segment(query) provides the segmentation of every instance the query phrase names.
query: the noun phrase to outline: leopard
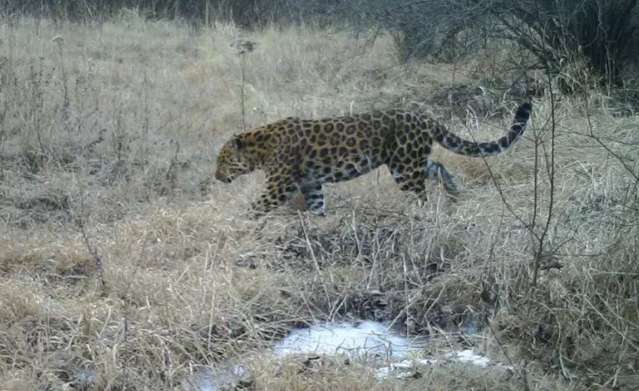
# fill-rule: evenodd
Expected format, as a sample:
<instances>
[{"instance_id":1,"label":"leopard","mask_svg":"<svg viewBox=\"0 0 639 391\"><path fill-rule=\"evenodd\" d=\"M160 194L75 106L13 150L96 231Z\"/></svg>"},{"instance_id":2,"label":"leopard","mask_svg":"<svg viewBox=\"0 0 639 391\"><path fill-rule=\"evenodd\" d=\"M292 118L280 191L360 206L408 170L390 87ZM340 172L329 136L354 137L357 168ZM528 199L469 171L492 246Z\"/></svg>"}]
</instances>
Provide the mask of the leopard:
<instances>
[{"instance_id":1,"label":"leopard","mask_svg":"<svg viewBox=\"0 0 639 391\"><path fill-rule=\"evenodd\" d=\"M326 204L323 189L324 184L351 180L384 165L388 167L394 180L401 190L416 193L420 201L427 202L426 180L433 180L442 184L446 193L456 200L459 194L459 188L453 175L439 162L430 158L435 142L451 152L464 156L484 158L500 154L515 144L524 134L532 112L532 102L528 101L520 104L515 112L512 124L500 138L487 142L478 142L465 139L450 131L431 115L394 109L319 119L302 119L298 117L290 117L255 128L233 136L224 143L218 155L215 178L224 183L230 183L239 176L263 169L266 175L266 189L251 205L255 216L261 216L281 206L301 191L308 211L320 216L326 216Z\"/></svg>"}]
</instances>

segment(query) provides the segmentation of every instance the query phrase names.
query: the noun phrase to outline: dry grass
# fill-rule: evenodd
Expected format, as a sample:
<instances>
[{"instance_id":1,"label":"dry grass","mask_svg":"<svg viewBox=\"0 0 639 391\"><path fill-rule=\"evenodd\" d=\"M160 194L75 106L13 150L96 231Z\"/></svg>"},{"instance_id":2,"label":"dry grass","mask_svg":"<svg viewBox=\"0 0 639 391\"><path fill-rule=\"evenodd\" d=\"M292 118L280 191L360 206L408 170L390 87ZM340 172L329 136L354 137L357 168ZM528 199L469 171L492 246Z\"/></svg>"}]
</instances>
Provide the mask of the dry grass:
<instances>
[{"instance_id":1,"label":"dry grass","mask_svg":"<svg viewBox=\"0 0 639 391\"><path fill-rule=\"evenodd\" d=\"M390 38L358 39L343 31L317 31L302 26L247 34L227 25L195 33L175 23L144 21L131 14L98 26L40 23L27 19L0 22L0 27L0 157L0 389L82 389L81 368L95 371L94 389L178 389L196 366L241 359L251 368L257 389L500 389L630 389L637 386L639 359L637 180L637 117L611 117L603 97L562 101L557 107L555 208L542 259L562 265L541 272L537 286L531 286L535 242L529 231L534 203L535 134L549 148L551 106L547 97L536 102L533 129L512 152L486 162L436 154L464 183L463 198L451 205L434 185L430 203L419 208L413 195L400 193L385 170L328 188L329 216L322 219L284 209L257 223L245 218L245 211L264 180L260 174L244 177L229 186L210 182L217 147L241 127L242 68L245 74L245 120L248 127L291 115L315 117L399 105L422 108L434 91L452 81L451 68L440 64L398 64ZM462 341L516 368L515 374L485 373L469 367L435 367L416 379L378 382L367 365L329 360L310 368L293 359L282 364L266 353L270 344L293 326L318 320L349 318L390 319L407 332L433 335L433 351L459 342L449 335L461 323L475 322L483 328L480 335ZM540 233L549 201L550 184L541 161L536 234ZM493 138L509 123L505 120L482 123L482 130L471 133L478 138ZM241 39L256 41L255 51L240 56L230 44ZM472 80L479 62L455 69L455 80ZM588 135L591 130L610 150Z\"/></svg>"}]
</instances>

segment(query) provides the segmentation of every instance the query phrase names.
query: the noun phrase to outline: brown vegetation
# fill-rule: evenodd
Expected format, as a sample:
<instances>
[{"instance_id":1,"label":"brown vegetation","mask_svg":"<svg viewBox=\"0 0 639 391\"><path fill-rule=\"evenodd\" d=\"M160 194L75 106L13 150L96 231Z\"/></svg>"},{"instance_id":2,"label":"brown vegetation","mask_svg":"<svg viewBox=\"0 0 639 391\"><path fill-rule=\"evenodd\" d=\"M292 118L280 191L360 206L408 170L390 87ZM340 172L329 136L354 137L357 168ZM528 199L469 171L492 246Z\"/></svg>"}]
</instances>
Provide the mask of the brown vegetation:
<instances>
[{"instance_id":1,"label":"brown vegetation","mask_svg":"<svg viewBox=\"0 0 639 391\"><path fill-rule=\"evenodd\" d=\"M606 96L594 90L576 98L547 95L536 100L533 124L525 139L507 154L483 162L436 152L465 187L462 198L454 205L435 187L429 203L420 207L412 195L399 192L385 170L327 188L330 217L318 218L287 208L255 222L245 216L264 179L257 173L227 185L210 181L217 149L245 123L250 127L288 116L319 117L393 106L446 113L450 108L425 105L445 89L461 83L477 83L512 55L508 48L487 48L465 64L400 63L391 38L383 33L374 39L357 38L345 31L292 27L245 33L226 23L196 33L175 22L150 22L126 12L120 18L94 26L25 18L0 21L0 389L178 389L197 366L240 359L251 368L256 389L487 389L512 390L631 389L639 384L638 226L637 116L617 117ZM432 353L449 344L466 343L515 369L509 374L464 367L435 367L419 379L377 381L366 365L333 360L309 369L294 360L279 362L269 355L268 347L294 325L348 317L392 320L406 332L432 335ZM501 133L511 117L487 114L479 130L456 119L446 121L467 137L490 140ZM481 326L480 334L460 340L449 334L469 318ZM240 54L232 43L246 39L256 43L253 52ZM517 103L504 99L495 113L511 110ZM85 369L96 375L90 383L83 376Z\"/></svg>"}]
</instances>

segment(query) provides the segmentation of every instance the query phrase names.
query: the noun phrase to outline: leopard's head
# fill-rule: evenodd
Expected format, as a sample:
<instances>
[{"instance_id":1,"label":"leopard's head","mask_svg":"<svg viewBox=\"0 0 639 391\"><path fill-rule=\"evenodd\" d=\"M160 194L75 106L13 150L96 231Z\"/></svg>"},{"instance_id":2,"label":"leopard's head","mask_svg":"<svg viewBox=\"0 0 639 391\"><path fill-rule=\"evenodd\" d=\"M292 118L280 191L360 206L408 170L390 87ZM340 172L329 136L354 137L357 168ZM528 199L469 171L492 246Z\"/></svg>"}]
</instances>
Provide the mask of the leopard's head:
<instances>
[{"instance_id":1,"label":"leopard's head","mask_svg":"<svg viewBox=\"0 0 639 391\"><path fill-rule=\"evenodd\" d=\"M250 172L254 170L254 165L249 157L250 152L244 140L237 136L224 144L217 158L217 168L215 174L215 178L220 181L227 183L229 183L239 176Z\"/></svg>"}]
</instances>

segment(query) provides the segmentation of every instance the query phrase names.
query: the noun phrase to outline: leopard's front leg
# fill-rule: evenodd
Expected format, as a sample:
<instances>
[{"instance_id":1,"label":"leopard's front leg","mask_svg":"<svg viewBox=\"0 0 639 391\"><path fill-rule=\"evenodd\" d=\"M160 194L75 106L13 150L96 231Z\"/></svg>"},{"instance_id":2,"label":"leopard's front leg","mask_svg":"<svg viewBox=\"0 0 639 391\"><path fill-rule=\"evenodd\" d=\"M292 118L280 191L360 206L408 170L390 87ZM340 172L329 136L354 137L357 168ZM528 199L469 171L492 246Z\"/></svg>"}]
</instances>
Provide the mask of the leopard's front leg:
<instances>
[{"instance_id":1,"label":"leopard's front leg","mask_svg":"<svg viewBox=\"0 0 639 391\"><path fill-rule=\"evenodd\" d=\"M285 172L281 171L267 176L266 190L261 194L257 200L252 203L252 207L256 218L271 211L282 205L287 201L298 191L298 187L292 177Z\"/></svg>"},{"instance_id":2,"label":"leopard's front leg","mask_svg":"<svg viewBox=\"0 0 639 391\"><path fill-rule=\"evenodd\" d=\"M306 204L308 209L309 210L316 215L321 216L326 216L326 209L324 197L322 189L322 185L319 181L318 182L302 185L300 189L305 199Z\"/></svg>"}]
</instances>

